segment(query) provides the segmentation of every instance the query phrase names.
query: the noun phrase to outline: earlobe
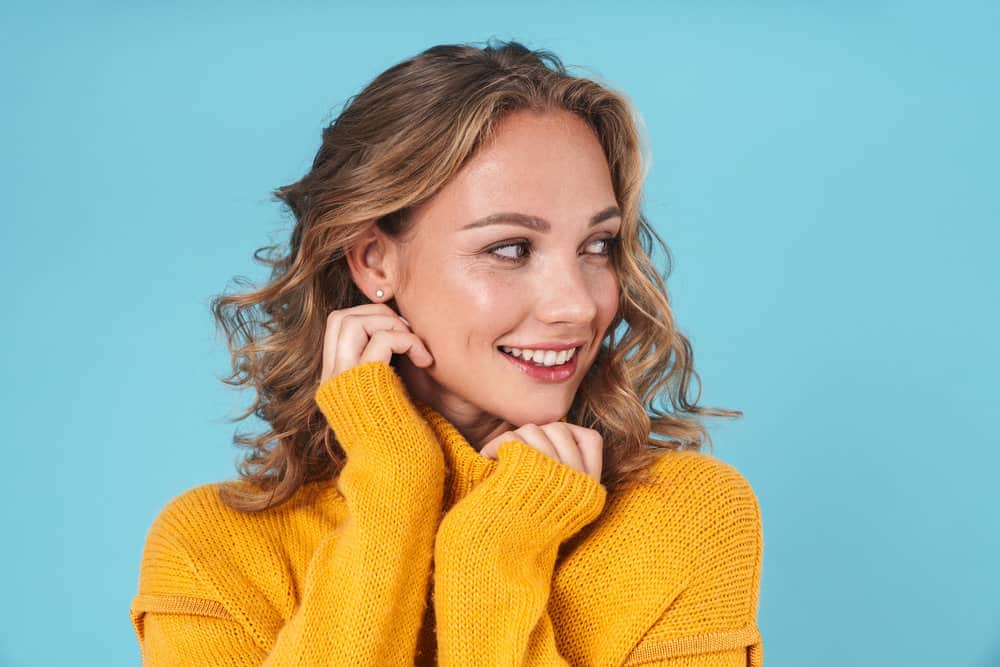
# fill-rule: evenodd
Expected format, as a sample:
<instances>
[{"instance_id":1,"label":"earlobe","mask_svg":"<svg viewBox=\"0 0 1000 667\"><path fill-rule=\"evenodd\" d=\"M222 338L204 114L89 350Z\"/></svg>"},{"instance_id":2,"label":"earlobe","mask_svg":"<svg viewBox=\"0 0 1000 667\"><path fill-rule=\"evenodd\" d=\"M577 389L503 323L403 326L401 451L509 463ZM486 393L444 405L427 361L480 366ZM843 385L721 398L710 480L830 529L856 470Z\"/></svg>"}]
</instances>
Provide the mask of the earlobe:
<instances>
[{"instance_id":1,"label":"earlobe","mask_svg":"<svg viewBox=\"0 0 1000 667\"><path fill-rule=\"evenodd\" d=\"M374 301L380 301L391 286L395 277L392 262L393 253L388 248L388 240L374 230L374 226L346 252L346 256L353 280L361 291Z\"/></svg>"}]
</instances>

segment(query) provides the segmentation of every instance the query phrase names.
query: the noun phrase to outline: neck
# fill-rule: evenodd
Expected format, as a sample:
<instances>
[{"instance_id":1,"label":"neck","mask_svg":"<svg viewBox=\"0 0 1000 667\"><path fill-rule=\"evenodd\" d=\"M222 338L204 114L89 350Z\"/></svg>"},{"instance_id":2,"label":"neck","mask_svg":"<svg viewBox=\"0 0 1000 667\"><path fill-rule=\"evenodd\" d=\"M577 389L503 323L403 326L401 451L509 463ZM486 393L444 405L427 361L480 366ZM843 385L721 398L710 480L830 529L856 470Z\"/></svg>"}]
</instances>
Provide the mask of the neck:
<instances>
[{"instance_id":1,"label":"neck","mask_svg":"<svg viewBox=\"0 0 1000 667\"><path fill-rule=\"evenodd\" d=\"M486 444L504 432L514 430L516 426L500 418L485 412L460 398L449 393L428 374L426 370L413 365L409 358L404 356L398 356L393 359L393 364L411 396L423 403L433 408L454 425L457 430L476 451L480 451Z\"/></svg>"}]
</instances>

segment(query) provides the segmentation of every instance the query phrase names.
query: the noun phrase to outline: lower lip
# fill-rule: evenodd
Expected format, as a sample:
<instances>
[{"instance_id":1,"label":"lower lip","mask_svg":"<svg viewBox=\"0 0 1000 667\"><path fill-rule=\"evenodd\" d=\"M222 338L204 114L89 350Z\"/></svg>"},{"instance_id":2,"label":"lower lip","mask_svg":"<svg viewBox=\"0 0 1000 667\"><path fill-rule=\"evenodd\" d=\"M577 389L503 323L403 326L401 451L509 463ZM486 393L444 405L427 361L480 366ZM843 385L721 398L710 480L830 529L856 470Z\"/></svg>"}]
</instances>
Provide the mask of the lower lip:
<instances>
[{"instance_id":1,"label":"lower lip","mask_svg":"<svg viewBox=\"0 0 1000 667\"><path fill-rule=\"evenodd\" d=\"M557 366L550 367L540 366L527 362L498 350L501 355L516 366L519 370L533 378L545 382L558 383L566 380L574 375L577 367L577 360L580 354L580 349L578 349L567 363Z\"/></svg>"}]
</instances>

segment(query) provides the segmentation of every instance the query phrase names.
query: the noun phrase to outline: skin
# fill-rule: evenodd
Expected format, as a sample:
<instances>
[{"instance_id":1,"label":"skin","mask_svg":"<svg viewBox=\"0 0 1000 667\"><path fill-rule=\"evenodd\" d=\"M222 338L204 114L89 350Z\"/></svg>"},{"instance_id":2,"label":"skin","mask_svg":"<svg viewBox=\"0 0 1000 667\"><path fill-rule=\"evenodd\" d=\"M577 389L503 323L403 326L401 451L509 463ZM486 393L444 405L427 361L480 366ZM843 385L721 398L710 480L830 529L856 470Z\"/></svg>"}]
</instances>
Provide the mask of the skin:
<instances>
[{"instance_id":1,"label":"skin","mask_svg":"<svg viewBox=\"0 0 1000 667\"><path fill-rule=\"evenodd\" d=\"M408 243L398 244L373 225L367 236L347 253L355 283L375 302L395 297L400 313L434 358L429 366L418 368L406 354L397 357L397 369L410 394L437 409L479 451L500 435L526 425L547 425L566 416L586 371L591 365L618 307L619 287L606 240L620 232L621 218L617 215L590 227L590 217L617 204L605 155L595 133L577 115L562 110L545 112L517 111L503 119L492 142L484 146L441 190L414 211L416 232ZM527 376L502 356L498 346L545 342L555 340L583 340L574 377L560 383L545 383ZM552 224L548 233L505 223L463 230L467 223L498 212L517 212L545 218ZM504 243L523 242L527 245L498 247ZM386 292L381 300L374 296L379 287Z\"/></svg>"}]
</instances>

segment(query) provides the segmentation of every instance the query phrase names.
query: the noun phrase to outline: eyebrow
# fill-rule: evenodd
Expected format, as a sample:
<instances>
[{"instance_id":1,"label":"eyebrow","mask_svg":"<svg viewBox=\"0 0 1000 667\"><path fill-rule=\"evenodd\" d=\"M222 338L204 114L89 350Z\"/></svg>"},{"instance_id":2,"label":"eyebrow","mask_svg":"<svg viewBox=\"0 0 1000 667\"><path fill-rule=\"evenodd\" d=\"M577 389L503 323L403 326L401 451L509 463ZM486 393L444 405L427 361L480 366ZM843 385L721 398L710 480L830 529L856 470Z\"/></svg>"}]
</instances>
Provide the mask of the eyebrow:
<instances>
[{"instance_id":1,"label":"eyebrow","mask_svg":"<svg viewBox=\"0 0 1000 667\"><path fill-rule=\"evenodd\" d=\"M511 224L525 227L542 232L548 232L551 228L551 223L540 217L514 212L502 212L490 215L467 224L460 229L463 230L497 224ZM594 226L606 220L616 217L622 217L622 213L618 206L611 206L591 216L588 226Z\"/></svg>"}]
</instances>

